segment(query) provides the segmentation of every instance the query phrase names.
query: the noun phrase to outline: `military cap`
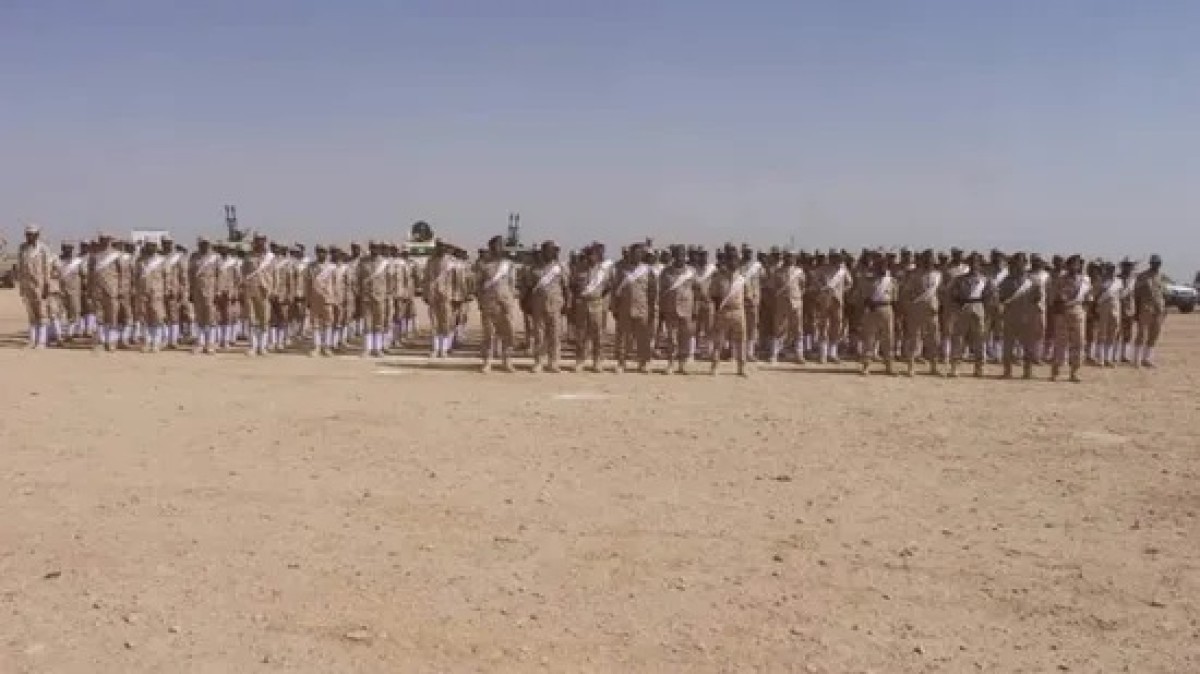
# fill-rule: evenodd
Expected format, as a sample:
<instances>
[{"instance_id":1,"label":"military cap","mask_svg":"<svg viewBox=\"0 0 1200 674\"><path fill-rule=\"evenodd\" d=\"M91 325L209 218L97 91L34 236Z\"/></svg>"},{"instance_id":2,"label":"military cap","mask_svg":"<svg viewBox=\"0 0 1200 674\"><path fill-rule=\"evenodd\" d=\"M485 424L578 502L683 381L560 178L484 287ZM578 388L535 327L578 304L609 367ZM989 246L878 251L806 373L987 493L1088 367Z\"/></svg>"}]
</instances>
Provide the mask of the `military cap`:
<instances>
[{"instance_id":1,"label":"military cap","mask_svg":"<svg viewBox=\"0 0 1200 674\"><path fill-rule=\"evenodd\" d=\"M1157 254L1152 254L1149 259L1149 264L1161 264L1162 260L1161 256Z\"/></svg>"},{"instance_id":2,"label":"military cap","mask_svg":"<svg viewBox=\"0 0 1200 674\"><path fill-rule=\"evenodd\" d=\"M317 252L328 252L328 249L323 245L318 244L315 248L314 250Z\"/></svg>"},{"instance_id":3,"label":"military cap","mask_svg":"<svg viewBox=\"0 0 1200 674\"><path fill-rule=\"evenodd\" d=\"M40 227L36 224L30 223L25 227L24 232L26 234L30 234L35 235L40 234Z\"/></svg>"}]
</instances>

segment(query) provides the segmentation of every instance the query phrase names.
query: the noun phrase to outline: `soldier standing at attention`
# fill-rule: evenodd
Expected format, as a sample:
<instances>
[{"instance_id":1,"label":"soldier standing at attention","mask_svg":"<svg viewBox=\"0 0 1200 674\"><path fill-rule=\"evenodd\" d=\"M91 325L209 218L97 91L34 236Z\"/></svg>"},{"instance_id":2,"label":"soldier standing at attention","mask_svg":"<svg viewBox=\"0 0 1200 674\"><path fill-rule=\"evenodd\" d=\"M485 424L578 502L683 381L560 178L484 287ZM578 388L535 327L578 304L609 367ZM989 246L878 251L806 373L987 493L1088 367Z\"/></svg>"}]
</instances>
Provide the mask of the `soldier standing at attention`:
<instances>
[{"instance_id":1,"label":"soldier standing at attention","mask_svg":"<svg viewBox=\"0 0 1200 674\"><path fill-rule=\"evenodd\" d=\"M1003 316L1003 378L1013 377L1013 368L1019 348L1023 365L1023 379L1032 379L1034 366L1043 337L1044 313L1044 286L1027 268L1025 253L1016 253L1012 258L1006 276L997 287L996 298Z\"/></svg>"},{"instance_id":2,"label":"soldier standing at attention","mask_svg":"<svg viewBox=\"0 0 1200 674\"><path fill-rule=\"evenodd\" d=\"M632 343L637 352L638 372L647 373L650 359L651 322L657 314L655 303L657 293L652 269L645 261L645 246L638 242L630 247L630 265L618 272L613 298L614 310L617 321L616 358L617 362L616 373L625 372L628 352Z\"/></svg>"},{"instance_id":3,"label":"soldier standing at attention","mask_svg":"<svg viewBox=\"0 0 1200 674\"><path fill-rule=\"evenodd\" d=\"M941 332L943 343L943 358L947 363L951 362L953 350L953 339L957 329L954 324L958 314L959 305L954 301L952 294L956 287L956 279L968 271L968 267L963 261L963 250L953 247L949 257L943 266L943 277L941 285L942 296L939 303L941 308Z\"/></svg>"},{"instance_id":4,"label":"soldier standing at attention","mask_svg":"<svg viewBox=\"0 0 1200 674\"><path fill-rule=\"evenodd\" d=\"M495 236L489 240L486 255L479 263L475 277L475 286L478 290L479 304L483 336L481 348L482 372L490 372L493 359L493 340L499 340L503 367L507 371L512 372L511 351L513 344L512 314L516 308L516 273L512 261L506 258L503 248L503 237Z\"/></svg>"},{"instance_id":5,"label":"soldier standing at attention","mask_svg":"<svg viewBox=\"0 0 1200 674\"><path fill-rule=\"evenodd\" d=\"M666 266L659 277L658 297L660 322L664 325L667 355L667 364L663 374L671 374L675 365L677 374L686 374L691 357L691 346L694 342L696 298L698 284L695 271L687 264L685 245L673 245L670 250L671 260L670 266Z\"/></svg>"},{"instance_id":6,"label":"soldier standing at attention","mask_svg":"<svg viewBox=\"0 0 1200 674\"><path fill-rule=\"evenodd\" d=\"M431 317L432 345L431 358L443 358L448 355L453 337L453 298L457 286L461 285L458 275L454 268L456 265L453 259L448 255L446 245L439 240L435 245L433 252L425 267L425 298L428 303Z\"/></svg>"},{"instance_id":7,"label":"soldier standing at attention","mask_svg":"<svg viewBox=\"0 0 1200 674\"><path fill-rule=\"evenodd\" d=\"M695 294L696 311L695 328L695 334L689 347L689 357L696 357L697 344L704 344L710 354L712 350L719 350L713 339L713 329L714 309L709 290L709 286L717 268L709 259L709 253L707 249L697 249L695 265L697 276Z\"/></svg>"},{"instance_id":8,"label":"soldier standing at attention","mask_svg":"<svg viewBox=\"0 0 1200 674\"><path fill-rule=\"evenodd\" d=\"M1001 359L1003 339L1003 308L997 299L998 295L995 291L1005 279L1009 272L1006 260L1002 252L994 248L991 252L991 258L987 268L987 273L993 289L992 298L987 305L987 341L986 345L988 361L997 362Z\"/></svg>"},{"instance_id":9,"label":"soldier standing at attention","mask_svg":"<svg viewBox=\"0 0 1200 674\"><path fill-rule=\"evenodd\" d=\"M120 258L125 268L129 270L129 274L122 276L120 280L123 285L120 293L118 321L120 325L120 337L122 346L128 348L133 342L135 335L135 324L138 317L138 311L134 290L134 275L136 274L133 244L125 242L116 244L121 251Z\"/></svg>"},{"instance_id":10,"label":"soldier standing at attention","mask_svg":"<svg viewBox=\"0 0 1200 674\"><path fill-rule=\"evenodd\" d=\"M817 258L818 268L814 284L818 286L815 318L818 353L818 362L823 364L827 362L839 363L838 347L843 329L844 303L846 293L854 286L849 270L843 262L840 253L831 249L828 257L818 254Z\"/></svg>"},{"instance_id":11,"label":"soldier standing at attention","mask_svg":"<svg viewBox=\"0 0 1200 674\"><path fill-rule=\"evenodd\" d=\"M861 374L865 375L869 374L871 361L875 353L879 353L885 365L885 374L894 375L894 335L895 325L894 306L898 292L898 286L895 278L891 274L889 261L886 256L877 253L871 257L871 271L863 274L858 292L863 311L861 324L862 330L862 348L860 354Z\"/></svg>"},{"instance_id":12,"label":"soldier standing at attention","mask_svg":"<svg viewBox=\"0 0 1200 674\"><path fill-rule=\"evenodd\" d=\"M796 362L801 364L805 363L803 336L803 301L807 285L804 270L797 264L797 260L793 252L789 250L783 253L781 264L770 275L770 292L766 295L769 297L770 313L773 319L770 361L773 364L777 362L786 340L788 344L794 345Z\"/></svg>"},{"instance_id":13,"label":"soldier standing at attention","mask_svg":"<svg viewBox=\"0 0 1200 674\"><path fill-rule=\"evenodd\" d=\"M316 260L307 266L304 273L305 297L311 322L312 338L312 348L309 356L331 356L333 347L335 316L340 307L339 290L337 283L338 270L336 264L330 261L326 246L317 245L315 249Z\"/></svg>"},{"instance_id":14,"label":"soldier standing at attention","mask_svg":"<svg viewBox=\"0 0 1200 674\"><path fill-rule=\"evenodd\" d=\"M934 267L934 255L932 250L926 250L918 255L915 269L908 273L901 288L902 311L906 314L904 356L907 360L906 376L912 376L919 349L923 348L924 356L929 359L930 373L935 375L939 373L939 302L942 273Z\"/></svg>"},{"instance_id":15,"label":"soldier standing at attention","mask_svg":"<svg viewBox=\"0 0 1200 674\"><path fill-rule=\"evenodd\" d=\"M27 348L34 349L46 348L47 328L49 319L50 279L54 262L54 256L48 247L40 241L40 228L36 225L29 225L24 230L25 240L19 247L16 279L21 298L26 308L28 324L28 335Z\"/></svg>"},{"instance_id":16,"label":"soldier standing at attention","mask_svg":"<svg viewBox=\"0 0 1200 674\"><path fill-rule=\"evenodd\" d=\"M166 293L164 299L164 327L166 334L165 343L159 346L175 350L179 344L181 319L188 295L187 290L188 273L182 252L176 248L174 241L168 236L163 236L159 253L164 258L163 262L166 284Z\"/></svg>"},{"instance_id":17,"label":"soldier standing at attention","mask_svg":"<svg viewBox=\"0 0 1200 674\"><path fill-rule=\"evenodd\" d=\"M367 248L369 254L358 263L357 269L358 277L354 281L357 286L364 319L363 343L362 358L379 357L383 356L386 324L386 306L388 299L389 273L389 262L382 254L380 244L370 241Z\"/></svg>"},{"instance_id":18,"label":"soldier standing at attention","mask_svg":"<svg viewBox=\"0 0 1200 674\"><path fill-rule=\"evenodd\" d=\"M335 247L330 250L331 258L334 265L334 276L333 285L335 293L333 342L325 346L332 350L341 350L348 342L350 329L349 324L353 317L352 296L349 286L353 285L353 279L350 274L350 265L347 253L341 249Z\"/></svg>"},{"instance_id":19,"label":"soldier standing at attention","mask_svg":"<svg viewBox=\"0 0 1200 674\"><path fill-rule=\"evenodd\" d=\"M992 291L990 280L983 272L980 255L973 253L968 257L967 272L954 277L950 293L953 309L951 324L953 328L953 347L950 376L956 378L959 365L968 347L974 362L974 377L983 377L986 354L985 344L986 336L986 304L990 299Z\"/></svg>"},{"instance_id":20,"label":"soldier standing at attention","mask_svg":"<svg viewBox=\"0 0 1200 674\"><path fill-rule=\"evenodd\" d=\"M610 288L611 278L608 268L604 265L603 248L594 244L586 249L580 268L572 282L573 287L572 300L576 329L576 372L581 371L587 356L592 355L592 372L601 372L603 365L603 332L607 314L606 306Z\"/></svg>"},{"instance_id":21,"label":"soldier standing at attention","mask_svg":"<svg viewBox=\"0 0 1200 674\"><path fill-rule=\"evenodd\" d=\"M1165 286L1161 272L1161 257L1153 254L1149 261L1149 268L1138 275L1135 284L1135 296L1137 323L1134 364L1141 367L1154 367L1154 352L1166 314L1165 295Z\"/></svg>"},{"instance_id":22,"label":"soldier standing at attention","mask_svg":"<svg viewBox=\"0 0 1200 674\"><path fill-rule=\"evenodd\" d=\"M212 250L211 244L205 237L197 240L197 250L188 263L188 284L196 326L195 343L193 353L213 354L220 343L220 329L216 305L220 290L220 273L221 257Z\"/></svg>"},{"instance_id":23,"label":"soldier standing at attention","mask_svg":"<svg viewBox=\"0 0 1200 674\"><path fill-rule=\"evenodd\" d=\"M1069 360L1071 382L1080 382L1078 374L1083 358L1086 311L1085 304L1091 292L1091 282L1083 270L1083 262L1081 256L1073 255L1066 262L1065 273L1054 284L1054 304L1051 312L1054 318L1055 331L1055 357L1051 372L1051 380L1056 380L1063 364Z\"/></svg>"},{"instance_id":24,"label":"soldier standing at attention","mask_svg":"<svg viewBox=\"0 0 1200 674\"><path fill-rule=\"evenodd\" d=\"M167 296L169 285L166 257L159 254L157 241L148 240L143 246L136 269L136 289L145 336L142 346L142 353L157 353L166 345L169 336L165 320Z\"/></svg>"},{"instance_id":25,"label":"soldier standing at attention","mask_svg":"<svg viewBox=\"0 0 1200 674\"><path fill-rule=\"evenodd\" d=\"M120 277L130 274L130 270L126 265L122 257L122 252L114 248L111 235L101 232L89 263L88 275L94 307L97 313L98 322L94 349L106 348L109 352L115 350L120 339L120 331L118 317L121 299L120 294L125 286Z\"/></svg>"},{"instance_id":26,"label":"soldier standing at attention","mask_svg":"<svg viewBox=\"0 0 1200 674\"><path fill-rule=\"evenodd\" d=\"M85 285L83 280L86 273L86 256L78 256L74 254L74 247L69 243L62 243L59 264L62 308L66 321L66 336L71 339L85 332L82 310Z\"/></svg>"},{"instance_id":27,"label":"soldier standing at attention","mask_svg":"<svg viewBox=\"0 0 1200 674\"><path fill-rule=\"evenodd\" d=\"M1094 310L1096 322L1094 337L1096 361L1103 367L1115 367L1118 359L1120 348L1119 334L1120 330L1122 284L1116 273L1116 267L1111 263L1104 263L1101 270L1100 279L1094 290Z\"/></svg>"},{"instance_id":28,"label":"soldier standing at attention","mask_svg":"<svg viewBox=\"0 0 1200 674\"><path fill-rule=\"evenodd\" d=\"M1035 365L1041 365L1044 359L1052 359L1053 351L1045 348L1048 320L1047 316L1053 288L1051 282L1051 273L1046 267L1045 260L1037 253L1030 255L1030 277L1040 288L1038 307L1039 313L1036 317L1038 322L1036 327L1040 334L1038 346L1033 355Z\"/></svg>"},{"instance_id":29,"label":"soldier standing at attention","mask_svg":"<svg viewBox=\"0 0 1200 674\"><path fill-rule=\"evenodd\" d=\"M1119 357L1121 363L1130 363L1134 347L1134 336L1136 321L1136 309L1135 294L1136 278L1134 274L1135 263L1127 257L1120 264L1120 272L1119 279L1122 285L1120 297L1121 302L1121 315L1119 337L1120 346Z\"/></svg>"},{"instance_id":30,"label":"soldier standing at attention","mask_svg":"<svg viewBox=\"0 0 1200 674\"><path fill-rule=\"evenodd\" d=\"M719 268L713 277L709 288L710 298L714 305L714 326L715 344L719 345L730 343L737 366L737 375L747 376L746 366L748 345L746 332L747 316L746 306L747 284L742 272L737 249L731 244L727 244L719 258ZM710 374L717 375L721 356L720 346L712 352Z\"/></svg>"},{"instance_id":31,"label":"soldier standing at attention","mask_svg":"<svg viewBox=\"0 0 1200 674\"><path fill-rule=\"evenodd\" d=\"M552 240L542 243L536 266L530 269L531 286L528 296L532 324L533 372L540 372L545 359L549 373L560 373L561 341L561 318L569 295L568 276L559 260L560 249Z\"/></svg>"},{"instance_id":32,"label":"soldier standing at attention","mask_svg":"<svg viewBox=\"0 0 1200 674\"><path fill-rule=\"evenodd\" d=\"M310 262L306 255L304 244L296 243L292 247L291 256L292 280L291 278L292 295L289 312L290 320L286 329L285 340L290 344L302 338L307 327L308 317L306 297L306 271Z\"/></svg>"},{"instance_id":33,"label":"soldier standing at attention","mask_svg":"<svg viewBox=\"0 0 1200 674\"><path fill-rule=\"evenodd\" d=\"M747 347L745 357L750 363L757 360L756 350L760 336L759 327L761 297L762 299L762 277L764 273L764 266L756 257L753 250L749 246L744 244L741 250L741 270L746 290L746 300L744 304L746 313L746 337Z\"/></svg>"},{"instance_id":34,"label":"soldier standing at attention","mask_svg":"<svg viewBox=\"0 0 1200 674\"><path fill-rule=\"evenodd\" d=\"M255 235L251 254L242 262L242 287L250 335L250 344L246 355L266 356L267 352L267 328L271 323L271 301L276 295L276 279L273 255L268 251L266 237L262 235Z\"/></svg>"}]
</instances>

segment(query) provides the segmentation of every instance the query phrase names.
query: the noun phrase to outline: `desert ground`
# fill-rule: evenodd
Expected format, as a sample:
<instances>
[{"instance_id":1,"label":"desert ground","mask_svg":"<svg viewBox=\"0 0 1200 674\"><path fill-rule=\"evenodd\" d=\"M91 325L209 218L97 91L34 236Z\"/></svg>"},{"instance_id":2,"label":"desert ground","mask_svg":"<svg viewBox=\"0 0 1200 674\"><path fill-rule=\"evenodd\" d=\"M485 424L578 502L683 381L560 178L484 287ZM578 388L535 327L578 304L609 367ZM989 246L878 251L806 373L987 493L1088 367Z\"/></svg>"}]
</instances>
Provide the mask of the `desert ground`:
<instances>
[{"instance_id":1,"label":"desert ground","mask_svg":"<svg viewBox=\"0 0 1200 674\"><path fill-rule=\"evenodd\" d=\"M84 348L30 352L19 348L24 314L13 291L0 291L0 475L0 672L108 673L377 672L1120 672L1180 674L1200 669L1200 317L1170 315L1157 371L1087 369L1084 384L985 380L859 378L834 368L759 367L751 377L479 374L461 365L426 366L420 358L196 357L186 353L97 355Z\"/></svg>"}]
</instances>

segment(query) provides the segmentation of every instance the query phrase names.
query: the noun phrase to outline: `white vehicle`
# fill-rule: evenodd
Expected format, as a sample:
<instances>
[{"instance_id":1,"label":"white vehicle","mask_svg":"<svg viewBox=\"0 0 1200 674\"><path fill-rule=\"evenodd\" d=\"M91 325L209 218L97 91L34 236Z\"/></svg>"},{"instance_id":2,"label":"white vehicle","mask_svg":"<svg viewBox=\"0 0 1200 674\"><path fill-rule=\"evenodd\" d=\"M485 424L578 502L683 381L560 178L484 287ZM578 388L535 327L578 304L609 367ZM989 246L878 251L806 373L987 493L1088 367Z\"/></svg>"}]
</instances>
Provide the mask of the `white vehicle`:
<instances>
[{"instance_id":1,"label":"white vehicle","mask_svg":"<svg viewBox=\"0 0 1200 674\"><path fill-rule=\"evenodd\" d=\"M165 230L131 230L129 240L139 246L148 242L153 242L156 244L161 244L162 240L170 237L169 231Z\"/></svg>"}]
</instances>

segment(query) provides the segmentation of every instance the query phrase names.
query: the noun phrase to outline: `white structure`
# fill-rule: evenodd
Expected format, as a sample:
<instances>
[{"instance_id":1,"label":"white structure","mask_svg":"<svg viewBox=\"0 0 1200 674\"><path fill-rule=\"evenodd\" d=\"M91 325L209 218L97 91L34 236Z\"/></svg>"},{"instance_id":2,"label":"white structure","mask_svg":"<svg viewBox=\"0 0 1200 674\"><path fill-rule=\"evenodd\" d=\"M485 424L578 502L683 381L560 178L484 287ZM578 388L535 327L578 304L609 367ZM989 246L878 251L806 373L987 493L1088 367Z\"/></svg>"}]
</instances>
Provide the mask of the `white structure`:
<instances>
[{"instance_id":1,"label":"white structure","mask_svg":"<svg viewBox=\"0 0 1200 674\"><path fill-rule=\"evenodd\" d=\"M169 232L166 230L131 230L130 235L130 241L137 244L143 244L149 241L153 241L157 244L161 243L163 239L169 237Z\"/></svg>"}]
</instances>

